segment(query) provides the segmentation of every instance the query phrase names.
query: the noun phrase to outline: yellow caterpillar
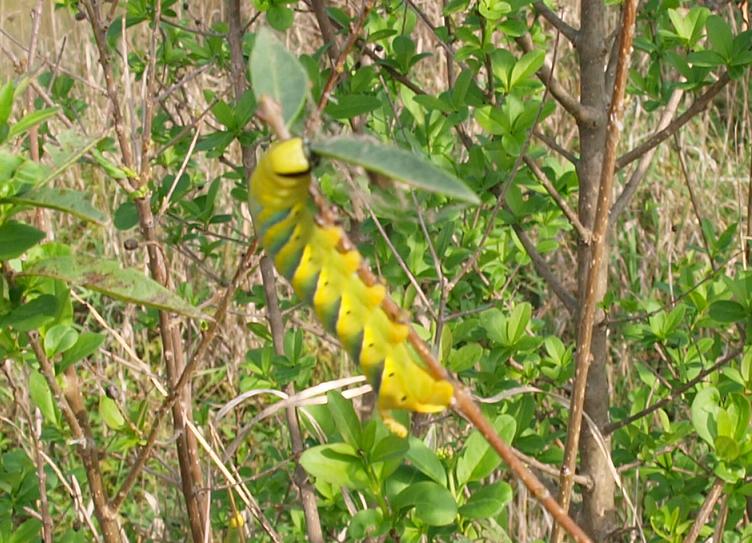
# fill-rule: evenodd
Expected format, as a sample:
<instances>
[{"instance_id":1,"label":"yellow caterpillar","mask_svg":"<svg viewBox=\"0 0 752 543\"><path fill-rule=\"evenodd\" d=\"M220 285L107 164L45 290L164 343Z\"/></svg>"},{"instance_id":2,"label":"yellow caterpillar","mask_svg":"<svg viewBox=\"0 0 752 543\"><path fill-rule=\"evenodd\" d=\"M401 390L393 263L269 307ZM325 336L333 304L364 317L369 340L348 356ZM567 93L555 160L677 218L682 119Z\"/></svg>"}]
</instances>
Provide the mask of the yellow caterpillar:
<instances>
[{"instance_id":1,"label":"yellow caterpillar","mask_svg":"<svg viewBox=\"0 0 752 543\"><path fill-rule=\"evenodd\" d=\"M366 285L357 274L362 258L358 251L345 245L344 233L339 226L322 224L317 219L317 210L309 195L311 180L311 166L301 139L296 138L274 143L260 160L249 182L249 201L259 242L273 260L276 268L291 284L296 293L310 305L326 329L337 336L343 347L360 367L378 397L377 406L385 425L397 435L406 436L406 429L391 417L390 410L403 409L424 413L438 412L448 407L453 395L453 387L448 381L434 379L416 360L417 356L407 340L409 326L392 320L380 306L387 293L383 285Z\"/></svg>"}]
</instances>

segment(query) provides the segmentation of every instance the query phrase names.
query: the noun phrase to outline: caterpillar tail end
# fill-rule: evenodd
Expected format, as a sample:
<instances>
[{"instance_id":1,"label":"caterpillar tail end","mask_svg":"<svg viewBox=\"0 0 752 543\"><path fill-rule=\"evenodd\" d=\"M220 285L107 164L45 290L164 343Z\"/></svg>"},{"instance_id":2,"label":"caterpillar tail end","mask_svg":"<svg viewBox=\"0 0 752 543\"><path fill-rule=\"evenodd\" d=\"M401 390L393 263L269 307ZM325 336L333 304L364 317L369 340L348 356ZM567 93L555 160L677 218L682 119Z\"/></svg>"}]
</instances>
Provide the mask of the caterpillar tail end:
<instances>
[{"instance_id":1,"label":"caterpillar tail end","mask_svg":"<svg viewBox=\"0 0 752 543\"><path fill-rule=\"evenodd\" d=\"M401 438L406 438L408 433L406 427L393 418L388 410L379 410L381 415L382 421L388 430L393 434Z\"/></svg>"}]
</instances>

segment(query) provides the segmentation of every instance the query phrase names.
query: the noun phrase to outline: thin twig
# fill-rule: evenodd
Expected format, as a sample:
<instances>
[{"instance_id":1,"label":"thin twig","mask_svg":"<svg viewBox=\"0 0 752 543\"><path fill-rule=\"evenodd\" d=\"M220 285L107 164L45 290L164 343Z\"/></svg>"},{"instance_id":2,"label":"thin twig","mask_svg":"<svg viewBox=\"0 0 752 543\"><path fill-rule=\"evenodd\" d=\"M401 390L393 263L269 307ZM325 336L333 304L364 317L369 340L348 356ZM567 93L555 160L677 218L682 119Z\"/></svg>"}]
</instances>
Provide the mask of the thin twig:
<instances>
[{"instance_id":1,"label":"thin twig","mask_svg":"<svg viewBox=\"0 0 752 543\"><path fill-rule=\"evenodd\" d=\"M682 541L682 543L695 543L700 535L700 532L707 522L717 502L720 498L723 492L724 481L718 478L716 478L701 507L692 525L690 530Z\"/></svg>"},{"instance_id":2,"label":"thin twig","mask_svg":"<svg viewBox=\"0 0 752 543\"><path fill-rule=\"evenodd\" d=\"M331 23L328 15L326 11L325 0L309 0L319 27L324 43L327 48L326 50L333 67L336 63L339 54L337 42L334 29Z\"/></svg>"},{"instance_id":3,"label":"thin twig","mask_svg":"<svg viewBox=\"0 0 752 543\"><path fill-rule=\"evenodd\" d=\"M557 143L555 139L535 129L533 131L533 135L572 164L575 165L578 163L578 157Z\"/></svg>"},{"instance_id":4,"label":"thin twig","mask_svg":"<svg viewBox=\"0 0 752 543\"><path fill-rule=\"evenodd\" d=\"M709 375L720 369L743 352L743 347L736 347L721 357L711 366L703 370L695 377L677 388L671 390L668 396L634 414L629 416L624 419L612 422L604 426L601 430L603 435L607 436L620 429L666 406L674 401L687 391L691 389L698 383L702 381Z\"/></svg>"},{"instance_id":5,"label":"thin twig","mask_svg":"<svg viewBox=\"0 0 752 543\"><path fill-rule=\"evenodd\" d=\"M591 233L580 221L576 213L575 213L556 189L546 175L534 160L528 155L524 155L523 159L538 180L554 200L557 205L575 229L583 243L589 244L591 239Z\"/></svg>"},{"instance_id":6,"label":"thin twig","mask_svg":"<svg viewBox=\"0 0 752 543\"><path fill-rule=\"evenodd\" d=\"M623 99L626 86L636 13L636 0L624 0L623 9L622 28L614 89L609 108L606 140L601 170L595 219L593 229L591 262L588 268L585 295L580 311L577 329L577 349L575 368L575 380L571 398L569 423L560 480L559 501L564 511L569 510L582 423L584 402L590 363L592 358L591 349L596 308L599 302L597 285L603 272L602 265L605 252L609 214L613 189L614 171L623 105ZM560 531L555 529L552 540L556 542L560 541Z\"/></svg>"},{"instance_id":7,"label":"thin twig","mask_svg":"<svg viewBox=\"0 0 752 543\"><path fill-rule=\"evenodd\" d=\"M700 97L696 99L688 109L664 128L658 131L651 136L644 142L618 158L616 162L616 169L619 170L658 145L672 135L693 118L707 107L711 101L731 80L730 76L728 72L724 72L714 83L710 85Z\"/></svg>"},{"instance_id":8,"label":"thin twig","mask_svg":"<svg viewBox=\"0 0 752 543\"><path fill-rule=\"evenodd\" d=\"M556 13L552 10L542 1L537 1L533 3L535 10L539 14L570 41L572 44L576 44L579 35L577 30L566 22Z\"/></svg>"}]
</instances>

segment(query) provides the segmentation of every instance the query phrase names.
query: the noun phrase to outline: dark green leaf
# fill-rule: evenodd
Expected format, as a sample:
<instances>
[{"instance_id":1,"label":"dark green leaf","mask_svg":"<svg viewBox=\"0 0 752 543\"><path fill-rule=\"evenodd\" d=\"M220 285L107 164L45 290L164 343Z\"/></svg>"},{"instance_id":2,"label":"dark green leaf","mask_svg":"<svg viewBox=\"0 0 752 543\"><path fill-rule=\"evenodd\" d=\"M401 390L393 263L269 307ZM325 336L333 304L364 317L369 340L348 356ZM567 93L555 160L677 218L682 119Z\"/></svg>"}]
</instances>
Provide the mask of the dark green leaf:
<instances>
[{"instance_id":1,"label":"dark green leaf","mask_svg":"<svg viewBox=\"0 0 752 543\"><path fill-rule=\"evenodd\" d=\"M56 324L47 330L44 335L44 345L45 351L48 357L52 357L71 348L77 341L78 337L78 333L70 324Z\"/></svg>"},{"instance_id":2,"label":"dark green leaf","mask_svg":"<svg viewBox=\"0 0 752 543\"><path fill-rule=\"evenodd\" d=\"M23 254L24 252L44 239L45 234L33 227L26 224L14 221L8 221L0 225L0 261L16 258Z\"/></svg>"},{"instance_id":3,"label":"dark green leaf","mask_svg":"<svg viewBox=\"0 0 752 543\"><path fill-rule=\"evenodd\" d=\"M141 304L146 306L195 318L203 318L201 312L178 296L137 270L129 268L122 268L118 262L80 256L65 256L39 261L23 271L22 275L41 276L57 279L93 290L123 301Z\"/></svg>"},{"instance_id":4,"label":"dark green leaf","mask_svg":"<svg viewBox=\"0 0 752 543\"><path fill-rule=\"evenodd\" d=\"M267 21L271 27L282 32L286 30L292 26L294 19L294 14L293 10L282 5L275 4L270 7L266 14Z\"/></svg>"},{"instance_id":5,"label":"dark green leaf","mask_svg":"<svg viewBox=\"0 0 752 543\"><path fill-rule=\"evenodd\" d=\"M75 190L46 187L38 187L1 200L0 202L8 202L12 203L52 209L68 213L81 219L103 225L108 217L92 206L85 194Z\"/></svg>"},{"instance_id":6,"label":"dark green leaf","mask_svg":"<svg viewBox=\"0 0 752 543\"><path fill-rule=\"evenodd\" d=\"M77 362L82 359L87 357L97 351L105 339L105 335L89 332L82 332L79 336L75 344L69 349L64 352L60 365L60 371Z\"/></svg>"},{"instance_id":7,"label":"dark green leaf","mask_svg":"<svg viewBox=\"0 0 752 543\"><path fill-rule=\"evenodd\" d=\"M463 517L470 519L475 519L492 518L499 514L505 505L511 501L512 497L512 488L508 483L500 481L481 488L473 493L467 503L460 507L459 512Z\"/></svg>"},{"instance_id":8,"label":"dark green leaf","mask_svg":"<svg viewBox=\"0 0 752 543\"><path fill-rule=\"evenodd\" d=\"M362 539L368 537L377 537L384 534L389 528L389 523L384 521L383 514L380 509L368 509L357 512L352 518L348 530L348 534L351 540Z\"/></svg>"},{"instance_id":9,"label":"dark green leaf","mask_svg":"<svg viewBox=\"0 0 752 543\"><path fill-rule=\"evenodd\" d=\"M138 224L139 218L138 211L134 202L129 200L122 203L115 212L113 219L113 223L118 230L127 230L133 228Z\"/></svg>"},{"instance_id":10,"label":"dark green leaf","mask_svg":"<svg viewBox=\"0 0 752 543\"><path fill-rule=\"evenodd\" d=\"M744 320L747 316L747 312L743 306L737 302L730 300L720 300L712 303L709 309L709 316L720 323L730 323Z\"/></svg>"},{"instance_id":11,"label":"dark green leaf","mask_svg":"<svg viewBox=\"0 0 752 543\"><path fill-rule=\"evenodd\" d=\"M343 136L310 144L312 151L320 155L341 160L350 164L354 164L422 189L448 195L473 204L479 203L479 199L467 186L464 182L420 156L401 149L383 144L371 139Z\"/></svg>"},{"instance_id":12,"label":"dark green leaf","mask_svg":"<svg viewBox=\"0 0 752 543\"><path fill-rule=\"evenodd\" d=\"M355 94L351 95L346 95L339 97L337 102L330 102L324 111L329 115L337 119L347 119L370 112L381 106L381 102L377 97L370 95Z\"/></svg>"},{"instance_id":13,"label":"dark green leaf","mask_svg":"<svg viewBox=\"0 0 752 543\"><path fill-rule=\"evenodd\" d=\"M305 70L296 57L290 53L278 39L270 29L262 28L257 34L255 44L250 59L251 82L258 102L264 94L276 101L281 107L284 121L288 127L296 120L303 107L307 91L308 79Z\"/></svg>"},{"instance_id":14,"label":"dark green leaf","mask_svg":"<svg viewBox=\"0 0 752 543\"><path fill-rule=\"evenodd\" d=\"M443 466L433 450L428 447L423 441L412 436L409 436L409 449L407 453L407 459L420 471L442 486L446 486L446 472Z\"/></svg>"},{"instance_id":15,"label":"dark green leaf","mask_svg":"<svg viewBox=\"0 0 752 543\"><path fill-rule=\"evenodd\" d=\"M0 328L7 326L11 326L19 331L26 332L37 328L56 316L58 309L58 302L56 296L45 294L34 299L14 309L10 313L0 317Z\"/></svg>"},{"instance_id":16,"label":"dark green leaf","mask_svg":"<svg viewBox=\"0 0 752 543\"><path fill-rule=\"evenodd\" d=\"M337 428L340 434L346 442L356 448L361 447L361 426L357 416L350 400L345 399L339 391L330 391L327 395L328 407Z\"/></svg>"},{"instance_id":17,"label":"dark green leaf","mask_svg":"<svg viewBox=\"0 0 752 543\"><path fill-rule=\"evenodd\" d=\"M416 516L425 523L431 526L441 526L451 524L454 520L457 513L457 505L451 493L444 487L432 481L422 481L410 485L397 495L391 502L392 507L396 510L414 506Z\"/></svg>"}]
</instances>

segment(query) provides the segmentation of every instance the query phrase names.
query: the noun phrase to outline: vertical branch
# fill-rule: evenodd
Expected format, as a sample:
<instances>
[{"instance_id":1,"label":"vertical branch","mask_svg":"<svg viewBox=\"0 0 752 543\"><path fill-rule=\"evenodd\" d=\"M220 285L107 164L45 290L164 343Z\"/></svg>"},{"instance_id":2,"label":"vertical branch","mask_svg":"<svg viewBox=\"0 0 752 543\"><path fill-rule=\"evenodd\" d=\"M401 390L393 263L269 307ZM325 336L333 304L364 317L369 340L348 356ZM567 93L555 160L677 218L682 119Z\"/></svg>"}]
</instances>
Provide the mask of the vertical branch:
<instances>
[{"instance_id":1,"label":"vertical branch","mask_svg":"<svg viewBox=\"0 0 752 543\"><path fill-rule=\"evenodd\" d=\"M239 100L247 89L245 62L242 51L242 34L240 0L227 0L227 14L229 26L229 40L231 56L232 78L236 99ZM272 261L265 256L261 259L260 266L266 303L267 316L272 334L273 345L277 354L284 354L284 327L276 293L276 284ZM306 528L309 541L313 543L323 543L324 539L317 507L315 490L308 480L305 471L297 462L292 481L299 491L306 521ZM304 449L296 408L293 405L286 409L287 423L291 438L292 451L297 459ZM241 148L244 171L246 178L251 174L255 160L253 148L244 144ZM291 382L285 391L292 396L295 392Z\"/></svg>"},{"instance_id":2,"label":"vertical branch","mask_svg":"<svg viewBox=\"0 0 752 543\"><path fill-rule=\"evenodd\" d=\"M180 471L182 491L186 505L188 521L194 543L204 542L205 538L204 529L209 494L200 491L203 478L198 458L198 447L194 435L185 431L186 420L190 420L192 416L190 387L186 386L177 392L179 400L172 405L173 427L178 434L176 445ZM136 166L131 146L126 133L121 103L112 70L103 19L100 9L101 3L90 0L82 3L93 31L113 116L114 128L118 141L123 164L134 171ZM146 194L135 199L141 233L147 243L148 265L152 278L167 288L171 286L164 248L157 234L158 227L152 211L149 196ZM167 312L159 311L159 328L166 371L170 384L175 387L185 367L185 355L180 325ZM154 64L148 76L149 83L145 100L145 116L142 127L144 131L140 155L142 162L138 177L131 180L131 186L136 189L146 186L151 175L150 164L147 159L155 94L153 77L155 70ZM152 47L156 50L156 37L152 37ZM155 17L155 34L158 34L158 21ZM146 458L140 456L136 463L145 462ZM131 474L139 472L133 467ZM156 63L152 57L150 64Z\"/></svg>"},{"instance_id":3,"label":"vertical branch","mask_svg":"<svg viewBox=\"0 0 752 543\"><path fill-rule=\"evenodd\" d=\"M595 312L599 299L597 288L603 270L602 265L605 252L608 221L613 189L614 170L616 159L617 146L620 134L620 123L636 14L636 0L626 0L623 7L619 49L614 88L609 109L606 143L601 169L597 204L593 231L591 260L588 269L584 302L580 309L578 328L575 380L570 407L570 415L564 459L561 471L559 502L564 510L568 511L573 487L576 461L583 415L583 408L589 368L591 360L591 343L593 335ZM560 541L562 533L557 528L552 539L555 543Z\"/></svg>"}]
</instances>

